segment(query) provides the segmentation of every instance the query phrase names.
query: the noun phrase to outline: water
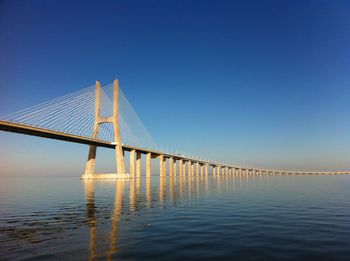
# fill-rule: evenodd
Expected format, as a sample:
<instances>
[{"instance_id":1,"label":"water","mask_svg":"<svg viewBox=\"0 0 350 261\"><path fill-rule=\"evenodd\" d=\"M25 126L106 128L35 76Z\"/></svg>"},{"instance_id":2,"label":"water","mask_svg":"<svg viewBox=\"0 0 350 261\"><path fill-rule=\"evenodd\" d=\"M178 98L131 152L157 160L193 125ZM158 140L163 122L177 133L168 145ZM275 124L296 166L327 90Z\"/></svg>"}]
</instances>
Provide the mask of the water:
<instances>
[{"instance_id":1,"label":"water","mask_svg":"<svg viewBox=\"0 0 350 261\"><path fill-rule=\"evenodd\" d=\"M222 176L218 177L206 176L167 178L159 178L111 181L81 181L78 177L66 178L1 178L0 189L0 260L111 260L115 259L132 260L192 260L212 259L275 260L350 260L350 175L308 176Z\"/></svg>"}]
</instances>

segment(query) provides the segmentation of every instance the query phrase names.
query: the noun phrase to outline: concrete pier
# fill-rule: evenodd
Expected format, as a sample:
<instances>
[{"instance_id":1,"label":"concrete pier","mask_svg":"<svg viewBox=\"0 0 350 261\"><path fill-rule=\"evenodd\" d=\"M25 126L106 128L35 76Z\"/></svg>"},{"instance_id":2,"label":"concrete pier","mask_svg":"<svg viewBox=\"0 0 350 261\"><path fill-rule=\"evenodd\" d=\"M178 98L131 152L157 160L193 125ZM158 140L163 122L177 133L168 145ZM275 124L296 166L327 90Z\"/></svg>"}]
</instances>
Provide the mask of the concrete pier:
<instances>
[{"instance_id":1,"label":"concrete pier","mask_svg":"<svg viewBox=\"0 0 350 261\"><path fill-rule=\"evenodd\" d=\"M137 178L141 177L141 154L142 153L138 152L136 154L136 176Z\"/></svg>"},{"instance_id":2,"label":"concrete pier","mask_svg":"<svg viewBox=\"0 0 350 261\"><path fill-rule=\"evenodd\" d=\"M136 167L135 169L136 156L136 152L135 150L131 150L130 152L129 159L130 160L129 167L129 172L131 177L134 177L136 172L135 173Z\"/></svg>"},{"instance_id":3,"label":"concrete pier","mask_svg":"<svg viewBox=\"0 0 350 261\"><path fill-rule=\"evenodd\" d=\"M160 176L163 176L161 177L165 176L166 172L165 171L165 159L163 154L162 154L158 156L159 160L160 172Z\"/></svg>"},{"instance_id":4,"label":"concrete pier","mask_svg":"<svg viewBox=\"0 0 350 261\"><path fill-rule=\"evenodd\" d=\"M146 154L146 177L149 178L151 177L151 163L152 155L150 152Z\"/></svg>"},{"instance_id":5,"label":"concrete pier","mask_svg":"<svg viewBox=\"0 0 350 261\"><path fill-rule=\"evenodd\" d=\"M180 159L179 162L179 176L183 176L184 174L184 168L183 159Z\"/></svg>"},{"instance_id":6,"label":"concrete pier","mask_svg":"<svg viewBox=\"0 0 350 261\"><path fill-rule=\"evenodd\" d=\"M177 160L174 159L173 162L173 175L176 176L177 176Z\"/></svg>"},{"instance_id":7,"label":"concrete pier","mask_svg":"<svg viewBox=\"0 0 350 261\"><path fill-rule=\"evenodd\" d=\"M174 166L173 165L174 160L171 156L169 159L169 176L173 176L173 170Z\"/></svg>"},{"instance_id":8,"label":"concrete pier","mask_svg":"<svg viewBox=\"0 0 350 261\"><path fill-rule=\"evenodd\" d=\"M192 174L192 163L190 160L187 162L188 170L188 176L191 176Z\"/></svg>"}]
</instances>

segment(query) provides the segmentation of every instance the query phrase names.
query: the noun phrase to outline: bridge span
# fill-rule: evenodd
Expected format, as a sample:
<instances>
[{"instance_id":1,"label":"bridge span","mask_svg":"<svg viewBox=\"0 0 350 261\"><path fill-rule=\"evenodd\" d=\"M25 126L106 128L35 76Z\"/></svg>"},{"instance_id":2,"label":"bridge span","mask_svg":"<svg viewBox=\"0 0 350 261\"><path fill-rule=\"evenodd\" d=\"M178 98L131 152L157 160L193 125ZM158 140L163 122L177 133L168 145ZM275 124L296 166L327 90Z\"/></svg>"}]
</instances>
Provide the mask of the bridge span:
<instances>
[{"instance_id":1,"label":"bridge span","mask_svg":"<svg viewBox=\"0 0 350 261\"><path fill-rule=\"evenodd\" d=\"M93 96L94 104L94 118L92 136L80 135L72 132L43 127L32 123L27 123L22 121L18 122L9 120L0 120L0 130L10 132L77 143L89 145L89 153L85 172L81 177L85 179L104 178L126 178L141 177L141 163L142 155L146 157L146 177L150 177L152 170L151 161L155 158L159 160L159 170L160 176L166 176L167 172L169 176L184 175L248 175L303 175L326 174L350 174L350 171L336 171L332 172L328 171L300 171L280 170L246 167L199 159L178 154L165 152L140 146L129 145L122 142L122 137L120 133L119 106L119 84L117 80L113 82L113 102L112 109L113 113L111 117L102 116L101 107L102 109L101 98L102 93L100 83L96 82L95 91ZM117 172L106 174L95 174L95 163L97 147L101 147L115 149L116 153L116 158ZM79 94L79 96L67 96L66 100L60 100L59 106L52 102L42 108L31 111L29 116L25 116L21 115L20 119L27 118L32 118L41 113L54 113L54 111L65 106L72 101L85 102L86 97ZM113 141L104 140L99 138L99 132L103 124L113 124ZM130 161L128 174L125 169L125 162L124 158L125 152L128 152ZM60 117L68 115L66 110L65 113L61 113ZM80 105L72 107L72 110L76 110ZM84 122L84 116L81 121ZM68 121L65 118L63 122Z\"/></svg>"},{"instance_id":2,"label":"bridge span","mask_svg":"<svg viewBox=\"0 0 350 261\"><path fill-rule=\"evenodd\" d=\"M130 153L130 177L137 176L141 176L141 155L146 155L146 176L151 177L151 158L158 158L160 161L160 175L166 175L166 161L168 161L168 169L169 175L193 175L209 175L209 168L213 168L211 172L214 175L218 174L231 175L250 175L254 174L261 175L302 175L325 174L350 174L350 172L344 172L340 171L336 172L321 172L277 170L244 167L232 165L226 165L184 156L177 154L166 153L159 151L122 144L123 153L128 152ZM85 137L48 129L0 120L0 130L10 132L58 140L102 147L111 149L115 149L115 144L111 142ZM104 178L115 178L115 176L111 174L104 174Z\"/></svg>"}]
</instances>

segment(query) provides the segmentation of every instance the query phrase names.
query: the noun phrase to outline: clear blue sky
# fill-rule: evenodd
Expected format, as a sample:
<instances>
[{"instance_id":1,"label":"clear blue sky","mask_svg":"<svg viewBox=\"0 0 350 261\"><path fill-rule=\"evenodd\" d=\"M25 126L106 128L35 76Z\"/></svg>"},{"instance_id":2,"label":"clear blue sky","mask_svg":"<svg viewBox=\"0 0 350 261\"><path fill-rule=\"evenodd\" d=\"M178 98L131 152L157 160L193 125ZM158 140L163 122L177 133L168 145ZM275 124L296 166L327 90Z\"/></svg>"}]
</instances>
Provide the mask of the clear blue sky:
<instances>
[{"instance_id":1,"label":"clear blue sky","mask_svg":"<svg viewBox=\"0 0 350 261\"><path fill-rule=\"evenodd\" d=\"M0 114L6 114L71 92L92 84L97 80L107 84L119 77L121 86L146 126L158 143L189 153L211 157L241 164L280 168L317 169L350 169L350 1L344 1L102 1L0 1L0 85L1 91ZM66 172L82 171L87 153L86 146L0 132L2 174L36 171L40 173L55 173L52 167L58 165ZM45 162L38 167L43 158ZM17 158L21 164L15 164Z\"/></svg>"}]
</instances>

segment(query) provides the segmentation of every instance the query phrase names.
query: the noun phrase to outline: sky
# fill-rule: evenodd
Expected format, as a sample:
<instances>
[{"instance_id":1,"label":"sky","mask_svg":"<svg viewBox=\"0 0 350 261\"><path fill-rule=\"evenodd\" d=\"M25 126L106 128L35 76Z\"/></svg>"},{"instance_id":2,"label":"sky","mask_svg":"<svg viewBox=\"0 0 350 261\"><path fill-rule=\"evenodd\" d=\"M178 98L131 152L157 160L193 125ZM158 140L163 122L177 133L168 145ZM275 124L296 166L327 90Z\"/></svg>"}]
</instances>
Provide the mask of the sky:
<instances>
[{"instance_id":1,"label":"sky","mask_svg":"<svg viewBox=\"0 0 350 261\"><path fill-rule=\"evenodd\" d=\"M243 165L278 169L339 170L350 169L350 102L350 1L248 1L53 1L2 1L0 7L0 115L5 115L92 85L97 80L106 85L118 78L124 92L158 145L187 154ZM0 175L79 175L84 170L88 147L84 145L0 132ZM99 169L113 168L113 151L100 149L97 154Z\"/></svg>"}]
</instances>

